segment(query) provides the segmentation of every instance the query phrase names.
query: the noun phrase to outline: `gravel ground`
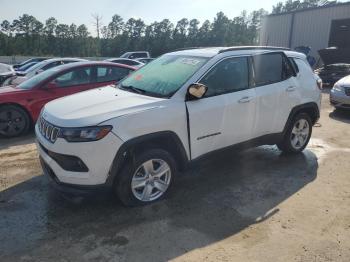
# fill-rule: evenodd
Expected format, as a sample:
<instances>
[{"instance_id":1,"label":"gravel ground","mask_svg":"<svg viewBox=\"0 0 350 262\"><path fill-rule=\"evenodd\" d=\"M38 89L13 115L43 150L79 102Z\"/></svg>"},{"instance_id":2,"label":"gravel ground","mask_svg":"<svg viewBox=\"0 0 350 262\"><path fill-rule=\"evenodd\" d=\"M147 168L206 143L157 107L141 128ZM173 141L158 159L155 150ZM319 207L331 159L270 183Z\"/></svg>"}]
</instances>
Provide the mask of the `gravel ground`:
<instances>
[{"instance_id":1,"label":"gravel ground","mask_svg":"<svg viewBox=\"0 0 350 262\"><path fill-rule=\"evenodd\" d=\"M137 208L124 208L110 193L106 192L83 198L63 196L50 187L40 168L33 133L23 138L11 140L0 139L0 261L205 261L350 261L350 113L334 112L328 101L328 95L325 91L320 123L315 129L310 144L303 154L295 156L284 156L273 146L265 146L243 152L216 156L203 162L181 175L167 200L149 206Z\"/></svg>"}]
</instances>

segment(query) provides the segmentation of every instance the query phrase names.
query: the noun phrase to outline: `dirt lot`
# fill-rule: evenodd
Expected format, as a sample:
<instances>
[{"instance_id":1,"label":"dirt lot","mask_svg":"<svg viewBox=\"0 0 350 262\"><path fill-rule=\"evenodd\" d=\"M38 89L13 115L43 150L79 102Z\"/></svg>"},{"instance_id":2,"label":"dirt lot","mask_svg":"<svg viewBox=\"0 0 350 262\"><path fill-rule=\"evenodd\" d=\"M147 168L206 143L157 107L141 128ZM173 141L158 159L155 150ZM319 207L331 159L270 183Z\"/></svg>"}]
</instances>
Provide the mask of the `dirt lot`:
<instances>
[{"instance_id":1,"label":"dirt lot","mask_svg":"<svg viewBox=\"0 0 350 262\"><path fill-rule=\"evenodd\" d=\"M322 114L319 127L315 127L312 141L303 154L296 156L284 156L274 146L262 147L235 154L221 155L201 163L181 176L168 199L150 206L138 208L125 208L108 192L85 198L68 198L61 195L49 186L39 166L33 135L14 140L0 140L0 261L204 261L350 261L350 113L335 113L328 103L328 95L324 94Z\"/></svg>"}]
</instances>

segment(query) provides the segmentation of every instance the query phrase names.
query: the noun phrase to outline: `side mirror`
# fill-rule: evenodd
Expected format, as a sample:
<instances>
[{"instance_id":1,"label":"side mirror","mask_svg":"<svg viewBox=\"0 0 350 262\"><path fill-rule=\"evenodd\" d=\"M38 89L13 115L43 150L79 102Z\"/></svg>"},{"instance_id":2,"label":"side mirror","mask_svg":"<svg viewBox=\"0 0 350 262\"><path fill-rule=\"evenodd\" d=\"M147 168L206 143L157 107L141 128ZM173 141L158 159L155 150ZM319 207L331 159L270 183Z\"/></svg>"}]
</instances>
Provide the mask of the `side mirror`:
<instances>
[{"instance_id":1,"label":"side mirror","mask_svg":"<svg viewBox=\"0 0 350 262\"><path fill-rule=\"evenodd\" d=\"M202 98L204 96L208 89L206 85L198 83L193 83L195 84L191 84L188 89L188 99L190 100L194 100Z\"/></svg>"}]
</instances>

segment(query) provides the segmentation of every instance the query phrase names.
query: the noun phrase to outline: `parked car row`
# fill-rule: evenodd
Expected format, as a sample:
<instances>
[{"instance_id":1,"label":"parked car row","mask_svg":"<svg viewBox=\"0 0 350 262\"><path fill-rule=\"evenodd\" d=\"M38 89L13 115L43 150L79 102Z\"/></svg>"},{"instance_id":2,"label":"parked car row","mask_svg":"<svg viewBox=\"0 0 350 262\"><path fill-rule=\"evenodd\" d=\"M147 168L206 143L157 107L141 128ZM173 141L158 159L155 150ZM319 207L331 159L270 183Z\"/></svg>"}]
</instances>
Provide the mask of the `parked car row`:
<instances>
[{"instance_id":1,"label":"parked car row","mask_svg":"<svg viewBox=\"0 0 350 262\"><path fill-rule=\"evenodd\" d=\"M15 70L19 69L19 68L29 64L38 63L47 59L48 58L42 57L36 57L38 58L33 58L26 60L23 62L22 63L13 65L13 67Z\"/></svg>"},{"instance_id":2,"label":"parked car row","mask_svg":"<svg viewBox=\"0 0 350 262\"><path fill-rule=\"evenodd\" d=\"M88 61L84 59L74 58L54 58L52 59L48 59L41 62L39 62L25 70L26 71L17 71L15 76L8 79L3 83L3 86L14 85L18 85L27 80L51 68L62 65L77 62Z\"/></svg>"},{"instance_id":3,"label":"parked car row","mask_svg":"<svg viewBox=\"0 0 350 262\"><path fill-rule=\"evenodd\" d=\"M39 57L29 59L19 64L13 65L12 68L8 65L4 65L0 67L0 86L17 85L30 78L40 73L53 67L69 63L85 61L88 60L77 58L47 58ZM143 66L153 60L150 56L148 52L140 51L135 52L128 52L124 54L119 58L112 58L105 60L105 61L132 66L138 68ZM5 68L9 68L2 74L1 70L5 70Z\"/></svg>"},{"instance_id":4,"label":"parked car row","mask_svg":"<svg viewBox=\"0 0 350 262\"><path fill-rule=\"evenodd\" d=\"M46 63L46 66L57 62L68 61L70 63L64 63L59 66L55 66L51 68L45 68L45 71L30 78L16 85L12 85L0 88L0 134L7 137L13 137L25 133L28 129L34 125L43 106L50 101L65 96L90 89L117 83L126 76L137 69L131 66L107 62L91 62L79 60L74 61L54 59L58 61L54 62L50 59L39 63Z\"/></svg>"},{"instance_id":5,"label":"parked car row","mask_svg":"<svg viewBox=\"0 0 350 262\"><path fill-rule=\"evenodd\" d=\"M0 86L8 79L16 75L16 74L13 68L10 66L9 65L0 63Z\"/></svg>"}]
</instances>

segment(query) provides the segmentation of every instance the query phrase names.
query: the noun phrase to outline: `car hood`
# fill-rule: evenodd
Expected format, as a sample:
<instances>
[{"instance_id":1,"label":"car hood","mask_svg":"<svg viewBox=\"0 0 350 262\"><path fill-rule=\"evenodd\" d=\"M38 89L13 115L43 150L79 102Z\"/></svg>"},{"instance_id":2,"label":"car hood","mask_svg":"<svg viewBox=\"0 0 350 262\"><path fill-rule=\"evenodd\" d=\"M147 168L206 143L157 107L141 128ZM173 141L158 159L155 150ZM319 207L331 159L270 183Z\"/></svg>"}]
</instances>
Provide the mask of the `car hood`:
<instances>
[{"instance_id":1,"label":"car hood","mask_svg":"<svg viewBox=\"0 0 350 262\"><path fill-rule=\"evenodd\" d=\"M319 54L321 58L325 65L335 64L342 63L349 63L350 65L350 48L341 48L329 47L331 48L322 49L318 51Z\"/></svg>"},{"instance_id":2,"label":"car hood","mask_svg":"<svg viewBox=\"0 0 350 262\"><path fill-rule=\"evenodd\" d=\"M0 72L0 76L6 76L15 75L15 72L13 71L8 71L6 72Z\"/></svg>"},{"instance_id":3,"label":"car hood","mask_svg":"<svg viewBox=\"0 0 350 262\"><path fill-rule=\"evenodd\" d=\"M338 85L345 86L350 86L350 75L347 75L349 76L344 77L337 82Z\"/></svg>"},{"instance_id":4,"label":"car hood","mask_svg":"<svg viewBox=\"0 0 350 262\"><path fill-rule=\"evenodd\" d=\"M122 116L156 108L161 106L159 102L165 99L140 95L126 91L121 90L112 86L105 87L79 93L52 101L47 104L43 112L43 117L51 123L60 127L80 127L97 125L110 119Z\"/></svg>"},{"instance_id":5,"label":"car hood","mask_svg":"<svg viewBox=\"0 0 350 262\"><path fill-rule=\"evenodd\" d=\"M24 76L16 76L11 82L11 84L16 85L18 85L27 80L28 78Z\"/></svg>"}]
</instances>

